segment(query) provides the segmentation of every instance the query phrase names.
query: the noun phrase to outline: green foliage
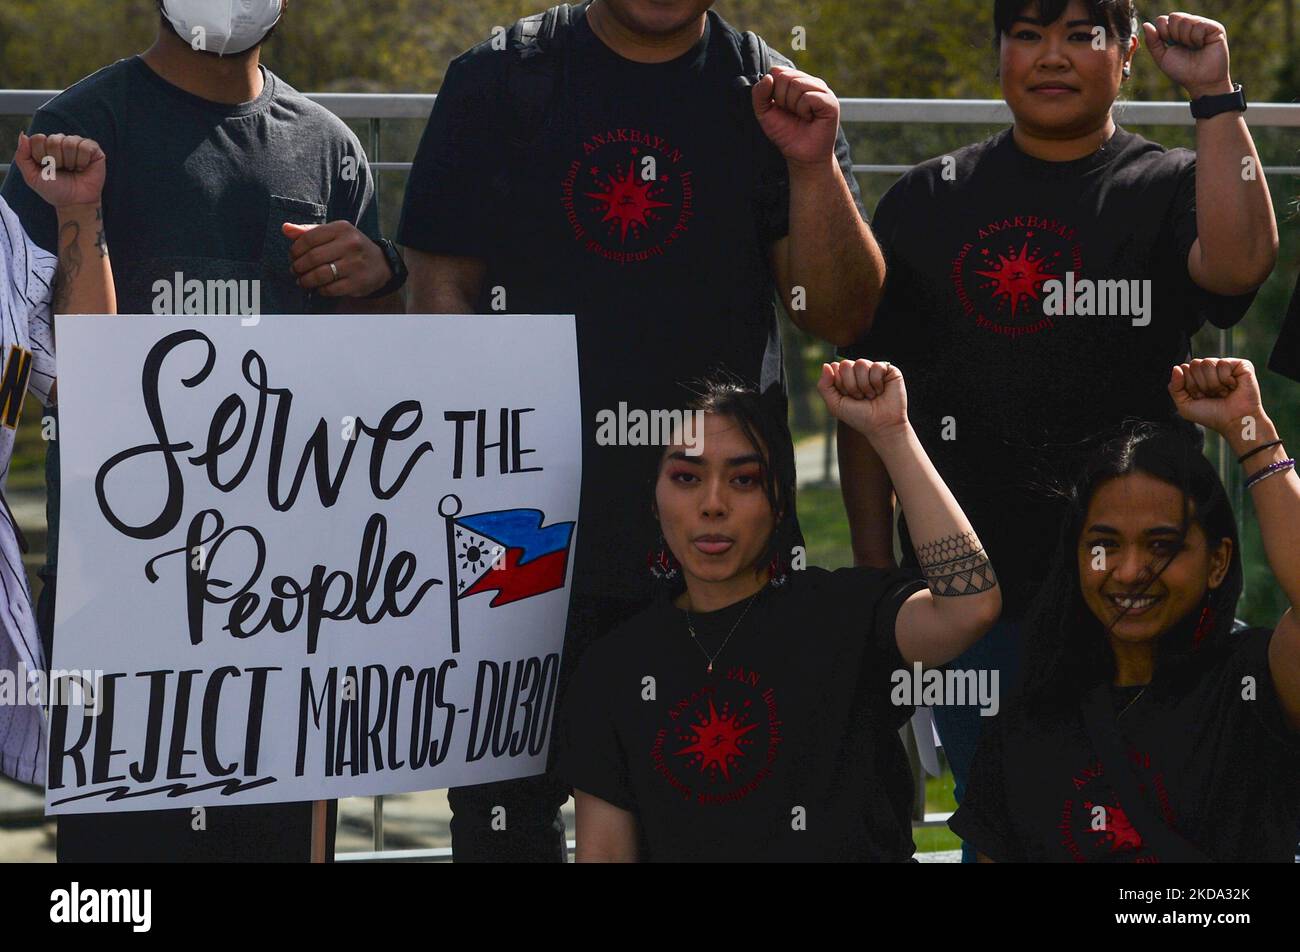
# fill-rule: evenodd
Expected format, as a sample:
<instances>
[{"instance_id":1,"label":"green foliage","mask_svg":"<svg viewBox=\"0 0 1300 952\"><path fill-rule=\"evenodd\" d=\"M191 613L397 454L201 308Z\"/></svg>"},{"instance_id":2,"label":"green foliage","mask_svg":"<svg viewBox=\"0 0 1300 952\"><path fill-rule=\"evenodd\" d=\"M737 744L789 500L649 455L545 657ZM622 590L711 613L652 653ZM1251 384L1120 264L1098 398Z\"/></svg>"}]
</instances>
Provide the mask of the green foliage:
<instances>
[{"instance_id":1,"label":"green foliage","mask_svg":"<svg viewBox=\"0 0 1300 952\"><path fill-rule=\"evenodd\" d=\"M998 98L990 0L721 0L715 8L736 27L754 30L845 97ZM268 66L303 91L435 92L452 57L520 16L543 9L547 1L479 0L472 4L432 0L289 0L285 17L263 52ZM103 66L149 47L159 27L156 0L4 0L0 4L0 89L61 89ZM1180 7L1224 22L1233 51L1233 77L1248 86L1253 101L1288 101L1300 96L1300 66L1290 51L1292 0L1205 0L1165 7L1141 0L1139 10L1146 18ZM1233 338L1233 350L1265 367L1300 264L1300 241L1289 198L1300 191L1293 179L1274 176L1270 181L1284 227L1280 265ZM992 134L993 126L874 125L849 128L856 162L905 166ZM822 410L812 385L829 348L785 327L794 380L792 391L796 429L803 434L819 430ZM803 508L814 564L847 564L849 557L842 509L834 492L805 494ZM1246 527L1247 593L1241 614L1258 625L1275 622L1283 607L1263 556L1248 499L1238 508ZM1292 382L1264 373L1265 403L1284 434L1300 435L1300 392ZM1141 51L1125 99L1160 100L1184 98ZM410 161L424 123L392 120L383 124L383 160ZM12 479L37 485L43 445L29 417L20 434ZM1295 164L1295 139L1291 130L1255 130L1266 164ZM404 172L379 172L381 221L392 232L404 184ZM869 210L894 180L893 174L859 175ZM1167 145L1193 145L1190 128L1135 130ZM0 142L12 142L25 117L0 117ZM1196 339L1197 354L1217 353L1222 348L1213 330ZM379 158L374 127L353 123L374 160ZM792 49L795 28L803 28L807 49Z\"/></svg>"},{"instance_id":2,"label":"green foliage","mask_svg":"<svg viewBox=\"0 0 1300 952\"><path fill-rule=\"evenodd\" d=\"M998 94L989 0L721 0L715 7L735 27L758 30L773 45L844 95L876 97L992 97ZM275 70L298 88L311 91L432 92L439 87L446 65L456 54L490 35L492 28L544 8L545 0L523 5L517 0L477 0L472 4L428 0L289 0L283 20L264 52ZM5 0L0 7L0 88L62 88L103 65L146 48L158 25L157 0ZM1256 100L1270 98L1276 89L1293 90L1285 47L1287 0L1197 0L1189 9L1225 22L1234 52L1234 76L1249 85ZM1134 99L1167 99L1175 91L1143 53L1129 90ZM792 50L792 31L799 26L806 32L806 50ZM1147 17L1166 10L1143 2L1139 7Z\"/></svg>"},{"instance_id":3,"label":"green foliage","mask_svg":"<svg viewBox=\"0 0 1300 952\"><path fill-rule=\"evenodd\" d=\"M804 535L807 549L807 564L829 569L851 566L853 562L852 550L849 542L843 504L839 487L802 487L798 492L796 502L800 527Z\"/></svg>"}]
</instances>

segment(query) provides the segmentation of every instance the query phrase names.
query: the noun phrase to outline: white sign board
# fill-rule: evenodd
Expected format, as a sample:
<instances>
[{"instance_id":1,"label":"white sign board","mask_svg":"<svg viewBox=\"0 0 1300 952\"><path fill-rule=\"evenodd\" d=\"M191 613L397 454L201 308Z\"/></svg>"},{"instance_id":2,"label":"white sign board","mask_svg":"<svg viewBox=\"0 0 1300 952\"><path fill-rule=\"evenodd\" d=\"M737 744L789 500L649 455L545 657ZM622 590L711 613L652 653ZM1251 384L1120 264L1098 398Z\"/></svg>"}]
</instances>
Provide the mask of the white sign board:
<instances>
[{"instance_id":1,"label":"white sign board","mask_svg":"<svg viewBox=\"0 0 1300 952\"><path fill-rule=\"evenodd\" d=\"M545 768L576 539L582 444L574 322L571 316L267 316L248 327L237 317L60 317L57 326L61 508L54 670L87 672L87 693L67 692L51 706L47 811L51 814L312 800L474 784L541 773Z\"/></svg>"}]
</instances>

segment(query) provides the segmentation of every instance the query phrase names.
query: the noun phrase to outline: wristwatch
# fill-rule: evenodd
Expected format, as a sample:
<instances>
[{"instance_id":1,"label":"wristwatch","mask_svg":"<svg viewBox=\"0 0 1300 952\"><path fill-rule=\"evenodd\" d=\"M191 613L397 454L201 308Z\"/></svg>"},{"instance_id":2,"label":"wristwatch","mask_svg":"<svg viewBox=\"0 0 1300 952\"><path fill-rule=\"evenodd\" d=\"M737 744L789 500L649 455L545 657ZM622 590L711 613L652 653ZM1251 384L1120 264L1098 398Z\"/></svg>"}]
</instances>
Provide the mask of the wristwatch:
<instances>
[{"instance_id":1,"label":"wristwatch","mask_svg":"<svg viewBox=\"0 0 1300 952\"><path fill-rule=\"evenodd\" d=\"M1247 102L1242 85L1238 82L1234 87L1234 92L1200 97L1191 102L1191 111L1194 118L1198 119L1207 119L1226 112L1247 112Z\"/></svg>"},{"instance_id":2,"label":"wristwatch","mask_svg":"<svg viewBox=\"0 0 1300 952\"><path fill-rule=\"evenodd\" d=\"M366 299L378 299L394 293L403 287L408 277L408 270L394 243L388 239L382 238L376 240L392 272L393 276L389 282L373 293L366 296Z\"/></svg>"}]
</instances>

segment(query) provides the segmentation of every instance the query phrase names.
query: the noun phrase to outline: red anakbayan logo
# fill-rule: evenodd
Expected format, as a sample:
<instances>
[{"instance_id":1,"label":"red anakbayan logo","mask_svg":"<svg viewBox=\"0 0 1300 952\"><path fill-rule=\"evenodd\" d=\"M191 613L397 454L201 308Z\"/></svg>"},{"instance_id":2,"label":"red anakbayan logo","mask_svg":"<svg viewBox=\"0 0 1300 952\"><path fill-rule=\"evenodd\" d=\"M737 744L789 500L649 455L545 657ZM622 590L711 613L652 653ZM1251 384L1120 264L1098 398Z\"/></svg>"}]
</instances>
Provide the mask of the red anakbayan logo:
<instances>
[{"instance_id":1,"label":"red anakbayan logo","mask_svg":"<svg viewBox=\"0 0 1300 952\"><path fill-rule=\"evenodd\" d=\"M701 688L669 707L669 723L657 731L651 754L655 771L685 798L701 804L720 804L744 799L770 776L784 738L774 689L764 686L759 673L736 665L710 680Z\"/></svg>"},{"instance_id":2,"label":"red anakbayan logo","mask_svg":"<svg viewBox=\"0 0 1300 952\"><path fill-rule=\"evenodd\" d=\"M1132 825L1123 809L1117 804L1102 804L1102 808L1105 825L1100 829L1091 830L1097 840L1104 843L1113 852L1124 850L1136 850L1141 848L1143 842L1140 834ZM1095 816L1094 809L1097 805L1086 799L1082 804L1090 816Z\"/></svg>"},{"instance_id":3,"label":"red anakbayan logo","mask_svg":"<svg viewBox=\"0 0 1300 952\"><path fill-rule=\"evenodd\" d=\"M707 715L697 712L693 722L679 737L689 743L675 752L678 757L685 757L703 772L721 775L729 781L731 768L744 758L754 739L746 736L758 727L758 723L748 723L748 703L743 713L729 713L727 704L720 715L713 700L709 698Z\"/></svg>"},{"instance_id":4,"label":"red anakbayan logo","mask_svg":"<svg viewBox=\"0 0 1300 952\"><path fill-rule=\"evenodd\" d=\"M582 156L569 163L561 185L562 205L572 236L589 252L623 265L660 257L687 232L694 213L694 179L681 151L658 135L637 129L615 128L593 134L582 141Z\"/></svg>"},{"instance_id":5,"label":"red anakbayan logo","mask_svg":"<svg viewBox=\"0 0 1300 952\"><path fill-rule=\"evenodd\" d=\"M1068 799L1063 803L1059 827L1061 844L1076 862L1117 862L1154 863L1160 861L1133 823L1105 777L1105 768L1098 760L1071 777L1072 786L1079 792L1080 799ZM1162 773L1153 770L1150 755L1129 750L1129 762L1139 781L1139 793L1148 797L1154 792L1159 803L1158 815L1171 828L1175 827L1175 818Z\"/></svg>"},{"instance_id":6,"label":"red anakbayan logo","mask_svg":"<svg viewBox=\"0 0 1300 952\"><path fill-rule=\"evenodd\" d=\"M983 225L972 238L963 242L951 265L950 276L964 313L975 320L978 327L993 333L1014 337L1037 333L1055 326L1053 319L1043 314L1044 285L1051 280L1064 280L1067 270L1082 276L1083 262L1076 228L1057 219L1032 215L1015 215Z\"/></svg>"}]
</instances>

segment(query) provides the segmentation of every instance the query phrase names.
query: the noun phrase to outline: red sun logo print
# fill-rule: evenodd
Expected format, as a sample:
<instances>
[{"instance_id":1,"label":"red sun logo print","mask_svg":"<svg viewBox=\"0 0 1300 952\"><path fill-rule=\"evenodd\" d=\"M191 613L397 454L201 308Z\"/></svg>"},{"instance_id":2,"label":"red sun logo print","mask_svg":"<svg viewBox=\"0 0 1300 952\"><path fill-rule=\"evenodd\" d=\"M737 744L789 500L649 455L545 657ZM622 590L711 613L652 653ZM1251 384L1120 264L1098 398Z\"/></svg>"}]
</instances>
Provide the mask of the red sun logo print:
<instances>
[{"instance_id":1,"label":"red sun logo print","mask_svg":"<svg viewBox=\"0 0 1300 952\"><path fill-rule=\"evenodd\" d=\"M1117 805L1102 805L1106 822L1103 828L1091 830L1096 839L1106 845L1112 853L1124 850L1139 850L1143 844L1142 837L1132 825L1123 809ZM1085 810L1092 814L1096 805L1086 799L1083 804Z\"/></svg>"},{"instance_id":2,"label":"red sun logo print","mask_svg":"<svg viewBox=\"0 0 1300 952\"><path fill-rule=\"evenodd\" d=\"M1051 278L1056 276L1037 251L1030 251L1027 241L1019 251L1009 256L999 253L997 264L990 270L980 270L975 273L991 280L984 286L996 300L1004 299L1009 303L1011 316L1013 320L1022 304L1038 300L1043 284Z\"/></svg>"},{"instance_id":3,"label":"red sun logo print","mask_svg":"<svg viewBox=\"0 0 1300 952\"><path fill-rule=\"evenodd\" d=\"M641 230L650 227L650 216L656 215L656 209L671 208L671 203L657 201L650 195L657 189L658 181L643 182L638 179L630 166L620 179L615 172L609 176L608 187L602 191L586 193L586 197L594 199L607 209L601 223L613 221L617 223L621 242L625 244L630 229L635 237Z\"/></svg>"},{"instance_id":4,"label":"red sun logo print","mask_svg":"<svg viewBox=\"0 0 1300 952\"><path fill-rule=\"evenodd\" d=\"M669 706L667 720L657 731L650 753L653 769L681 799L705 806L728 805L748 797L771 777L785 739L776 692L757 671L736 665L710 678L703 686Z\"/></svg>"},{"instance_id":5,"label":"red sun logo print","mask_svg":"<svg viewBox=\"0 0 1300 952\"><path fill-rule=\"evenodd\" d=\"M1123 805L1117 798L1102 763L1095 760L1076 772L1069 781L1074 793L1064 800L1057 828L1061 845L1071 859L1078 862L1156 863L1160 861L1151 845L1134 825ZM1177 818L1164 781L1163 772L1153 766L1151 755L1129 749L1129 763L1138 781L1138 791L1159 818L1172 829L1178 829Z\"/></svg>"},{"instance_id":6,"label":"red sun logo print","mask_svg":"<svg viewBox=\"0 0 1300 952\"><path fill-rule=\"evenodd\" d=\"M960 245L949 272L962 309L983 330L1011 337L1033 334L1055 327L1053 319L1043 314L1044 284L1054 279L1063 280L1068 270L1082 277L1083 261L1076 228L1058 219L1033 215L1016 215L986 223Z\"/></svg>"},{"instance_id":7,"label":"red sun logo print","mask_svg":"<svg viewBox=\"0 0 1300 952\"><path fill-rule=\"evenodd\" d=\"M694 213L694 174L681 151L666 139L649 131L627 128L612 128L593 133L582 141L581 155L568 164L561 186L561 205L572 236L586 251L618 264L630 265L662 257L688 232Z\"/></svg>"},{"instance_id":8,"label":"red sun logo print","mask_svg":"<svg viewBox=\"0 0 1300 952\"><path fill-rule=\"evenodd\" d=\"M709 701L707 715L698 723L692 724L688 730L691 743L676 751L677 756L684 756L703 772L721 772L723 779L730 779L730 768L746 754L746 750L753 742L747 735L759 725L752 723L743 723L748 713L728 714L725 705L722 715L718 712L712 697Z\"/></svg>"}]
</instances>

